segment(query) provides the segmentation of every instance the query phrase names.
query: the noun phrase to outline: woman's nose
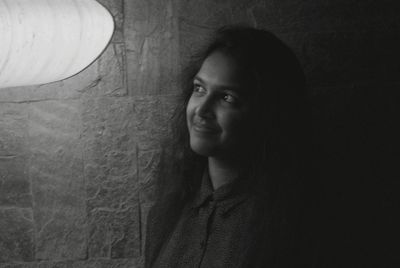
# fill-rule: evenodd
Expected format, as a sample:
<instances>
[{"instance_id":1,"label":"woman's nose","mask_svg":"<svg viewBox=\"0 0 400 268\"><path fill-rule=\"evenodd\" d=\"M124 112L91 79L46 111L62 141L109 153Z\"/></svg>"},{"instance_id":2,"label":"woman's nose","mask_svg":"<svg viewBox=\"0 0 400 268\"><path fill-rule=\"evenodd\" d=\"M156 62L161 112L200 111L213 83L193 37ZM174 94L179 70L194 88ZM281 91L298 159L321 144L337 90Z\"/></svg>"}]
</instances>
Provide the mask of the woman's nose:
<instances>
[{"instance_id":1,"label":"woman's nose","mask_svg":"<svg viewBox=\"0 0 400 268\"><path fill-rule=\"evenodd\" d=\"M212 98L208 97L203 97L196 108L196 113L199 117L206 118L212 118L215 116L214 111L214 107L213 103Z\"/></svg>"}]
</instances>

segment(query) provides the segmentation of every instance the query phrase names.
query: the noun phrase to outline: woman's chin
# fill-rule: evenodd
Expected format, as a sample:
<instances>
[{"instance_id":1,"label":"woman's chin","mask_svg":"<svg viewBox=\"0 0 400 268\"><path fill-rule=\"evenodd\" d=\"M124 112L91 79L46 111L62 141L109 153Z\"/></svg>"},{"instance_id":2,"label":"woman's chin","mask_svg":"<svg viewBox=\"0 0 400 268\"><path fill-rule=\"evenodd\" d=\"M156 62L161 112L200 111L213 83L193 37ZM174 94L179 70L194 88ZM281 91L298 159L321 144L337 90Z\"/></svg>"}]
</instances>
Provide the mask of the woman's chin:
<instances>
[{"instance_id":1,"label":"woman's chin","mask_svg":"<svg viewBox=\"0 0 400 268\"><path fill-rule=\"evenodd\" d=\"M213 156L214 155L216 150L215 146L214 146L210 144L195 143L191 142L191 147L192 151L199 155L207 157Z\"/></svg>"}]
</instances>

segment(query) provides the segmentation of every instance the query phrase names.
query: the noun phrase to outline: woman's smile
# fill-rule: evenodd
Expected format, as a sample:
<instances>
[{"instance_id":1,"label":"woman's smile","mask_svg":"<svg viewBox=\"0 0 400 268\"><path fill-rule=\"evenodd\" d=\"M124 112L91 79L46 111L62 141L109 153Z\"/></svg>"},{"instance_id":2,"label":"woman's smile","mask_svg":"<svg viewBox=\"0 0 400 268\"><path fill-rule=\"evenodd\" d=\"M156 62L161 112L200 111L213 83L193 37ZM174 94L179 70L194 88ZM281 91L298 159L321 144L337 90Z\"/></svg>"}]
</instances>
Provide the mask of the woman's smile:
<instances>
[{"instance_id":1,"label":"woman's smile","mask_svg":"<svg viewBox=\"0 0 400 268\"><path fill-rule=\"evenodd\" d=\"M203 134L211 134L215 135L219 133L220 132L215 129L203 126L195 125L193 125L193 129L197 132Z\"/></svg>"},{"instance_id":2,"label":"woman's smile","mask_svg":"<svg viewBox=\"0 0 400 268\"><path fill-rule=\"evenodd\" d=\"M193 120L192 124L192 128L197 132L203 134L211 134L215 135L221 132L220 128L214 123L208 122L201 119L197 117L194 117Z\"/></svg>"},{"instance_id":3,"label":"woman's smile","mask_svg":"<svg viewBox=\"0 0 400 268\"><path fill-rule=\"evenodd\" d=\"M248 106L239 93L241 88L243 88L243 76L239 67L234 59L222 52L214 52L204 61L193 82L193 92L186 109L187 117L187 122L190 138L190 143L192 150L198 154L205 156L214 156L230 154L239 145L245 143L245 137L242 135L247 129Z\"/></svg>"}]
</instances>

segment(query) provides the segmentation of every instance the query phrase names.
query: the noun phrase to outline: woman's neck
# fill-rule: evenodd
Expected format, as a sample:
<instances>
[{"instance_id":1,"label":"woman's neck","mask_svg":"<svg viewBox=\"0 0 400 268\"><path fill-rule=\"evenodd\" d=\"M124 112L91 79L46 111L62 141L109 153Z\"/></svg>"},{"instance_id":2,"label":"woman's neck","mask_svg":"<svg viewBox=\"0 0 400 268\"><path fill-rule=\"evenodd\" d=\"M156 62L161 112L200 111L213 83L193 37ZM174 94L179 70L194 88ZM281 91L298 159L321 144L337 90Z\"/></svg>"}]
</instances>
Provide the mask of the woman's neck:
<instances>
[{"instance_id":1,"label":"woman's neck","mask_svg":"<svg viewBox=\"0 0 400 268\"><path fill-rule=\"evenodd\" d=\"M232 182L239 174L239 172L238 165L233 162L235 161L229 161L222 159L214 157L208 157L208 170L210 179L212 183L213 189L215 190L222 186L223 185Z\"/></svg>"}]
</instances>

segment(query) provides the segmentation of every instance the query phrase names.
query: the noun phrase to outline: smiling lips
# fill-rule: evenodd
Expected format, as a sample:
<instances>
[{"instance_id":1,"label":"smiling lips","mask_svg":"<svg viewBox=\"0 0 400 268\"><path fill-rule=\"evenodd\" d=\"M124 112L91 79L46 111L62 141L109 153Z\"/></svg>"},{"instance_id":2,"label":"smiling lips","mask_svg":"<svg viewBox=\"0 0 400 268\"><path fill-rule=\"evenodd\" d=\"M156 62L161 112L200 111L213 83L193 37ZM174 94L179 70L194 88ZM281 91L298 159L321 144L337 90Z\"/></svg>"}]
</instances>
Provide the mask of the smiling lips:
<instances>
[{"instance_id":1,"label":"smiling lips","mask_svg":"<svg viewBox=\"0 0 400 268\"><path fill-rule=\"evenodd\" d=\"M193 123L193 129L197 132L203 133L206 134L217 134L219 131L219 129L215 126L214 125L196 120L194 120Z\"/></svg>"}]
</instances>

